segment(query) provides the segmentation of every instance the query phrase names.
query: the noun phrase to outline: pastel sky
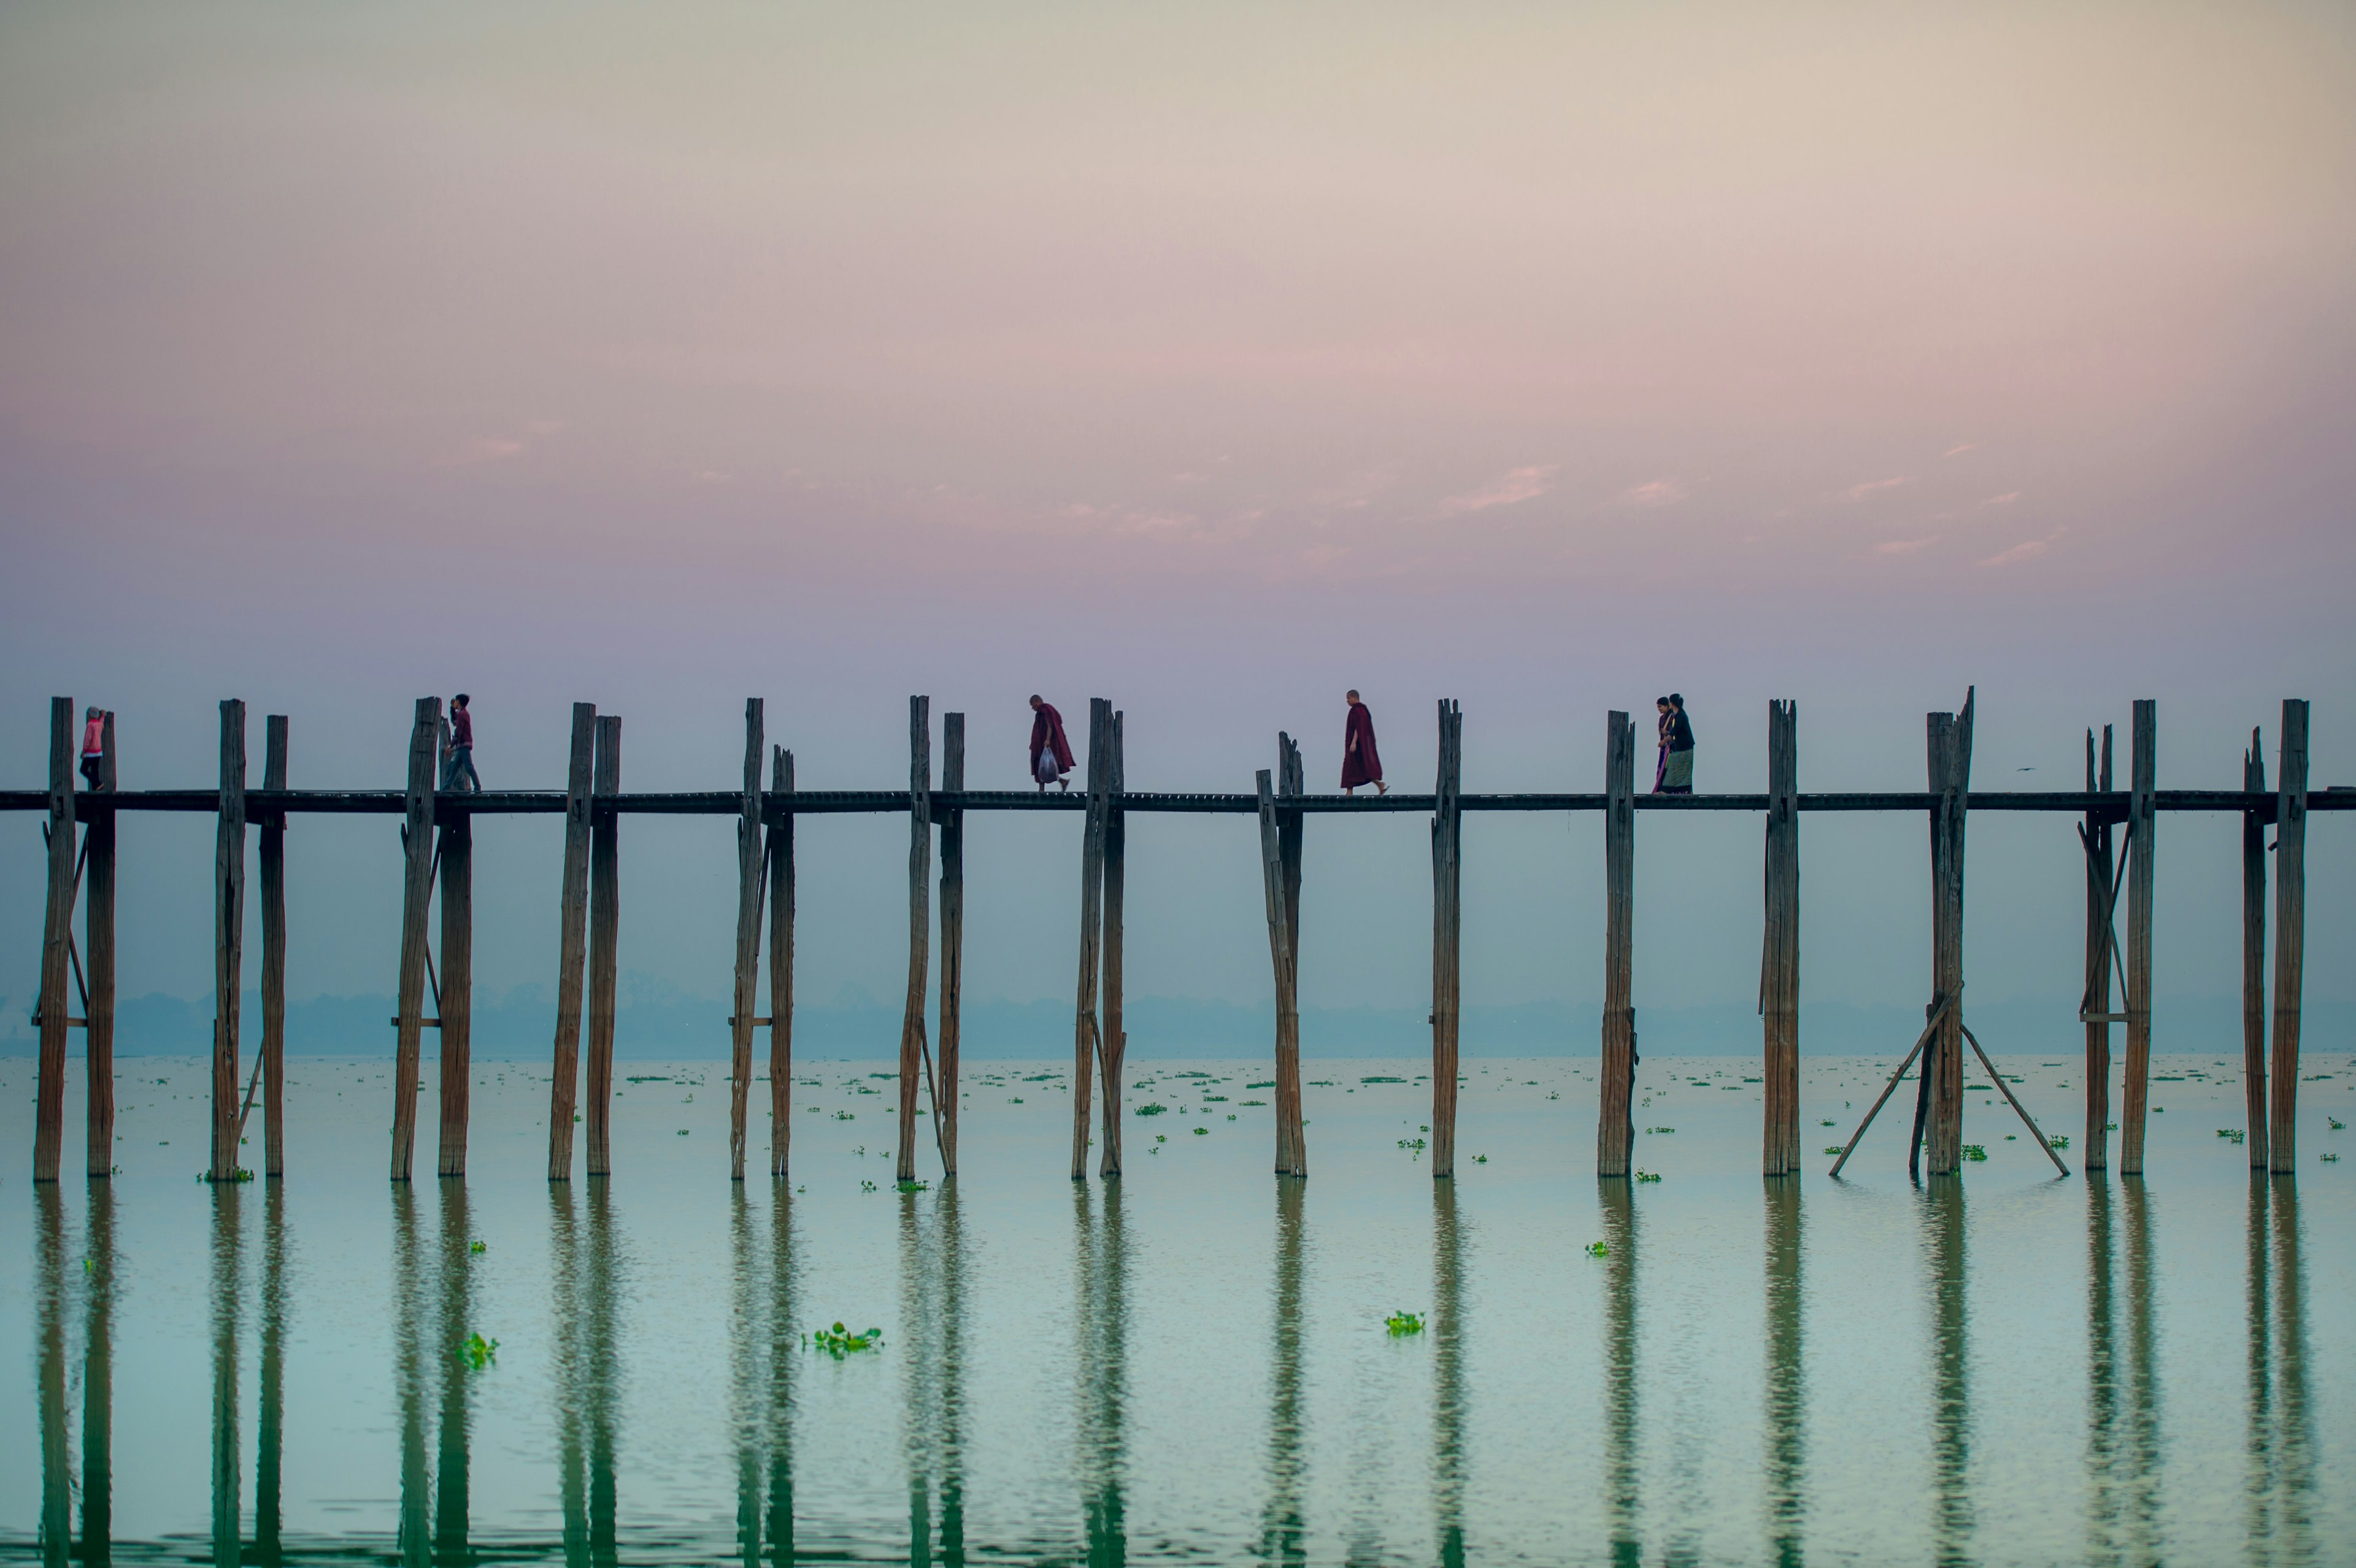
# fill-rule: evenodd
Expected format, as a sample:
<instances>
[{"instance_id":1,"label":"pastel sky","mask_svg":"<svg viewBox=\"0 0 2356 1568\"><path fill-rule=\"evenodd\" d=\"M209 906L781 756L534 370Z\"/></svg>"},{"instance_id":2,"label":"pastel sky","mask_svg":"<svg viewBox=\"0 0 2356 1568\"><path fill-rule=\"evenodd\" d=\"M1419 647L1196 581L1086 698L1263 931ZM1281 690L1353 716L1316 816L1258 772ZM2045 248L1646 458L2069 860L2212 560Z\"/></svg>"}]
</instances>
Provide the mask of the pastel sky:
<instances>
[{"instance_id":1,"label":"pastel sky","mask_svg":"<svg viewBox=\"0 0 2356 1568\"><path fill-rule=\"evenodd\" d=\"M2163 784L2237 786L2240 748L2288 695L2315 700L2317 783L2355 782L2356 14L2337 5L9 5L0 37L0 779L37 784L53 692L120 711L130 784L204 783L220 697L294 715L297 784L393 784L414 696L473 691L491 784L558 785L567 702L625 713L627 784L724 788L752 694L817 788L903 779L906 694L973 714L976 784L1016 785L1028 692L1123 706L1140 787L1246 788L1282 727L1307 737L1312 784L1336 769L1344 687L1368 692L1396 779L1428 782L1435 698L1465 702L1468 788L1594 788L1607 710L1681 688L1705 738L1702 788L1758 788L1769 696L1801 700L1803 787L1918 785L1922 713L1980 688L1982 785L2074 785L2083 728L2161 699ZM1469 843L1467 1000L1593 999L1601 974L1594 824L1482 822ZM1269 988L1251 845L1240 824L1165 824L1139 838L1132 987L1249 1000ZM1648 1004L1748 1001L1757 979L1757 823L1645 825L1638 965ZM1430 899L1419 818L1312 833L1306 1001L1420 1002ZM1811 997L1919 1002L1927 943L1918 821L1809 827ZM1975 829L1973 976L1989 994L2076 997L2076 846L2057 820ZM394 871L382 825L316 824L299 836L297 991L389 989ZM967 981L979 996L1060 996L1070 987L1070 848L1052 825L1001 824L975 850L992 923ZM704 996L724 991L733 894L724 827L634 836L631 961ZM840 912L803 947L812 995L897 986L893 823L830 827L811 852L806 904ZM2162 860L2162 989L2214 996L2236 985L2234 828L2187 818ZM125 987L202 994L209 827L147 824ZM521 823L486 850L484 985L551 977L554 850ZM0 823L0 995L28 996L37 933L37 827ZM2311 941L2328 955L2356 936L2347 833L2319 827ZM2308 985L2356 1000L2346 965L2323 957Z\"/></svg>"}]
</instances>

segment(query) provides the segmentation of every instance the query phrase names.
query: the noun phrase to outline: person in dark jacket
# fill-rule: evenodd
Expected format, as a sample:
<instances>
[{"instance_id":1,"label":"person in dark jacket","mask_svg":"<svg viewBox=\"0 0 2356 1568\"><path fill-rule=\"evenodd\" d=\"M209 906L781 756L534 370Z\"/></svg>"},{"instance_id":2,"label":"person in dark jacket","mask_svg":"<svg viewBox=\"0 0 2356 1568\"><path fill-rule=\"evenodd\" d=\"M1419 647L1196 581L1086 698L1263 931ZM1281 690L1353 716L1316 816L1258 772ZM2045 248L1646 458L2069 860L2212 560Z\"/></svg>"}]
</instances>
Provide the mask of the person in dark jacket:
<instances>
[{"instance_id":1,"label":"person in dark jacket","mask_svg":"<svg viewBox=\"0 0 2356 1568\"><path fill-rule=\"evenodd\" d=\"M1655 793L1689 795L1693 791L1695 738L1687 714L1681 694L1673 693L1667 698L1663 724L1664 749Z\"/></svg>"},{"instance_id":2,"label":"person in dark jacket","mask_svg":"<svg viewBox=\"0 0 2356 1568\"><path fill-rule=\"evenodd\" d=\"M1068 792L1068 773L1076 764L1059 711L1035 693L1029 698L1029 705L1035 714L1029 745L1030 771L1042 794L1050 781L1057 784L1065 791Z\"/></svg>"}]
</instances>

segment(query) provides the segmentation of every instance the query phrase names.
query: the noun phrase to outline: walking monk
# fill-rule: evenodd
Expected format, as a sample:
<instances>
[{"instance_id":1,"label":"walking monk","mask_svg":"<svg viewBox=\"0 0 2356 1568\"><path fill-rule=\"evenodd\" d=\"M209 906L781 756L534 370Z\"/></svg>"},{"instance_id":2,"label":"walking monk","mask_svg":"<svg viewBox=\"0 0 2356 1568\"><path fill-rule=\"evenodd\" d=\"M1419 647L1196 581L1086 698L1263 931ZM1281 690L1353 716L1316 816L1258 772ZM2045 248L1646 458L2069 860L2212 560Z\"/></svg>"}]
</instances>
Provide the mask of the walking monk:
<instances>
[{"instance_id":1,"label":"walking monk","mask_svg":"<svg viewBox=\"0 0 2356 1568\"><path fill-rule=\"evenodd\" d=\"M1344 694L1348 709L1341 783L1344 795L1353 795L1356 786L1372 784L1379 793L1387 795L1370 710L1361 700L1359 693L1354 689Z\"/></svg>"},{"instance_id":2,"label":"walking monk","mask_svg":"<svg viewBox=\"0 0 2356 1568\"><path fill-rule=\"evenodd\" d=\"M1068 792L1068 773L1075 764L1059 710L1034 693L1028 699L1034 715L1030 741L1030 771L1043 795L1048 782L1056 782L1063 790Z\"/></svg>"}]
</instances>

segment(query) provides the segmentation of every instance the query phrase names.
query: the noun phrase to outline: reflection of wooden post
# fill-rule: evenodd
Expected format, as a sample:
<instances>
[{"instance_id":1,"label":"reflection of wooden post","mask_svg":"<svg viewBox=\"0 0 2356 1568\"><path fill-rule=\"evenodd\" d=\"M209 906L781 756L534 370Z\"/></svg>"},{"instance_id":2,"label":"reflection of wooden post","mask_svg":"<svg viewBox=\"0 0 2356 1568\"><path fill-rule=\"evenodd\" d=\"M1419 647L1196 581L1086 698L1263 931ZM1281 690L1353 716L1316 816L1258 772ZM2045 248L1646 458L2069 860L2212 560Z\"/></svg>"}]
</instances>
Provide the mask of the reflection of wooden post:
<instances>
[{"instance_id":1,"label":"reflection of wooden post","mask_svg":"<svg viewBox=\"0 0 2356 1568\"><path fill-rule=\"evenodd\" d=\"M748 698L745 709L745 744L737 828L739 886L731 1028L732 1040L730 1163L732 1181L744 1179L748 1106L753 1076L752 1049L760 955L763 840L760 788L765 741L763 699Z\"/></svg>"},{"instance_id":2,"label":"reflection of wooden post","mask_svg":"<svg viewBox=\"0 0 2356 1568\"><path fill-rule=\"evenodd\" d=\"M271 806L262 816L257 865L262 896L262 1042L265 1136L264 1176L269 1179L284 1174L284 1049L286 927L284 845L287 814L283 805ZM266 717L264 791L283 791L287 788L289 727L287 715Z\"/></svg>"},{"instance_id":3,"label":"reflection of wooden post","mask_svg":"<svg viewBox=\"0 0 2356 1568\"><path fill-rule=\"evenodd\" d=\"M2246 1151L2252 1170L2268 1169L2267 1029L2265 976L2265 940L2267 884L2265 831L2271 810L2244 808L2242 824L2244 971L2243 982ZM2254 729L2251 746L2245 754L2244 790L2260 795L2266 790L2260 731Z\"/></svg>"},{"instance_id":4,"label":"reflection of wooden post","mask_svg":"<svg viewBox=\"0 0 2356 1568\"><path fill-rule=\"evenodd\" d=\"M2083 831L2087 864L2086 980L2081 1011L2085 1029L2085 1124L2082 1164L2089 1171L2108 1168L2111 978L2115 936L2115 863L2112 824L2107 808L2097 807L2087 812ZM2108 795L2112 789L2112 726L2104 727L2098 772L2094 732L2087 731L2086 773L2088 792Z\"/></svg>"},{"instance_id":5,"label":"reflection of wooden post","mask_svg":"<svg viewBox=\"0 0 2356 1568\"><path fill-rule=\"evenodd\" d=\"M1091 698L1087 784L1087 800L1082 858L1081 934L1076 990L1071 1179L1084 1180L1090 1126L1092 1061L1098 1046L1098 1026L1097 1016L1101 945L1103 872L1108 778L1107 753L1109 742L1110 708L1108 699Z\"/></svg>"},{"instance_id":6,"label":"reflection of wooden post","mask_svg":"<svg viewBox=\"0 0 2356 1568\"><path fill-rule=\"evenodd\" d=\"M1608 714L1605 843L1607 897L1606 966L1602 1022L1597 1169L1599 1177L1623 1178L1629 1175L1633 1141L1633 1081L1636 1060L1632 980L1634 731L1629 714L1615 709Z\"/></svg>"},{"instance_id":7,"label":"reflection of wooden post","mask_svg":"<svg viewBox=\"0 0 2356 1568\"><path fill-rule=\"evenodd\" d=\"M611 1174L610 1135L618 933L618 860L617 814L611 798L619 793L620 717L607 714L596 719L593 775L591 823L588 1007L588 1060L586 1078L587 1174L594 1178Z\"/></svg>"},{"instance_id":8,"label":"reflection of wooden post","mask_svg":"<svg viewBox=\"0 0 2356 1568\"><path fill-rule=\"evenodd\" d=\"M1769 715L1769 779L1765 858L1765 907L1760 1007L1762 1017L1766 1116L1762 1168L1765 1175L1796 1174L1800 1167L1797 995L1799 990L1799 875L1796 774L1796 704L1771 700Z\"/></svg>"},{"instance_id":9,"label":"reflection of wooden post","mask_svg":"<svg viewBox=\"0 0 2356 1568\"><path fill-rule=\"evenodd\" d=\"M772 1131L771 1176L782 1179L787 1173L790 1139L795 885L794 870L793 754L775 747L772 759L772 788L781 800L768 830L767 855L769 870L770 1062Z\"/></svg>"},{"instance_id":10,"label":"reflection of wooden post","mask_svg":"<svg viewBox=\"0 0 2356 1568\"><path fill-rule=\"evenodd\" d=\"M2286 1174L2294 1169L2296 1152L2295 1118L2298 1076L2303 965L2304 837L2308 811L2308 703L2302 699L2286 699L2282 717L2282 752L2276 814L2276 935L2273 1017L2271 1171Z\"/></svg>"},{"instance_id":11,"label":"reflection of wooden post","mask_svg":"<svg viewBox=\"0 0 2356 1568\"><path fill-rule=\"evenodd\" d=\"M402 942L395 1021L397 1032L391 1177L395 1182L411 1180L419 1076L419 1061L427 978L427 921L432 897L433 846L440 705L439 698L418 699L410 750L403 831L405 856Z\"/></svg>"},{"instance_id":12,"label":"reflection of wooden post","mask_svg":"<svg viewBox=\"0 0 2356 1568\"><path fill-rule=\"evenodd\" d=\"M596 710L592 703L573 704L560 910L560 968L553 1047L548 1179L570 1180L578 1085L583 981L587 916L592 776Z\"/></svg>"},{"instance_id":13,"label":"reflection of wooden post","mask_svg":"<svg viewBox=\"0 0 2356 1568\"><path fill-rule=\"evenodd\" d=\"M1120 803L1125 791L1122 713L1112 713L1109 746L1109 807L1107 814L1103 878L1102 996L1103 1108L1099 1178L1119 1177L1122 1172L1121 1116L1125 1040L1124 1013L1125 811Z\"/></svg>"},{"instance_id":14,"label":"reflection of wooden post","mask_svg":"<svg viewBox=\"0 0 2356 1568\"><path fill-rule=\"evenodd\" d=\"M85 833L83 852L87 859L85 901L85 955L89 991L85 1039L88 1089L86 1110L86 1172L90 1178L105 1179L111 1176L115 1108L112 1039L116 997L115 923L117 820L111 801L96 803ZM102 750L98 793L111 797L117 786L114 713L107 711L102 715Z\"/></svg>"},{"instance_id":15,"label":"reflection of wooden post","mask_svg":"<svg viewBox=\"0 0 2356 1568\"><path fill-rule=\"evenodd\" d=\"M961 967L964 891L963 845L964 811L956 807L939 815L939 918L937 1105L939 1141L945 1178L956 1175L959 1066L961 1038ZM965 788L965 714L954 712L943 714L942 790L959 795Z\"/></svg>"},{"instance_id":16,"label":"reflection of wooden post","mask_svg":"<svg viewBox=\"0 0 2356 1568\"><path fill-rule=\"evenodd\" d=\"M70 1010L69 986L70 931L76 865L74 752L77 735L71 698L52 699L48 799L48 884L38 1014L39 1044L34 1180L49 1183L58 1180L61 1152L64 1075Z\"/></svg>"},{"instance_id":17,"label":"reflection of wooden post","mask_svg":"<svg viewBox=\"0 0 2356 1568\"><path fill-rule=\"evenodd\" d=\"M242 700L228 699L221 702L220 771L215 878L216 949L216 1023L213 1057L213 1106L210 1178L218 1182L236 1179L241 1116L239 1072L243 922L246 772L245 709Z\"/></svg>"},{"instance_id":18,"label":"reflection of wooden post","mask_svg":"<svg viewBox=\"0 0 2356 1568\"><path fill-rule=\"evenodd\" d=\"M931 833L931 775L929 698L922 696L910 697L911 795L908 910L909 928L908 969L898 1068L898 1134L896 1178L904 1182L915 1180L916 1131L924 1059L926 994L929 965L929 894Z\"/></svg>"},{"instance_id":19,"label":"reflection of wooden post","mask_svg":"<svg viewBox=\"0 0 2356 1568\"><path fill-rule=\"evenodd\" d=\"M2148 1098L2154 874L2156 761L2156 701L2141 699L2134 703L2131 741L2131 791L2127 826L2126 995L2126 1031L2120 1174L2141 1175Z\"/></svg>"},{"instance_id":20,"label":"reflection of wooden post","mask_svg":"<svg viewBox=\"0 0 2356 1568\"><path fill-rule=\"evenodd\" d=\"M1306 1174L1301 1136L1297 990L1297 962L1285 908L1281 832L1272 774L1264 769L1255 773L1265 907L1269 936L1275 997L1274 1087L1277 1175Z\"/></svg>"},{"instance_id":21,"label":"reflection of wooden post","mask_svg":"<svg viewBox=\"0 0 2356 1568\"><path fill-rule=\"evenodd\" d=\"M1461 1006L1462 708L1455 700L1440 699L1438 706L1439 744L1435 814L1431 822L1434 883L1434 930L1432 1005L1432 1175L1435 1179L1452 1179L1458 1093Z\"/></svg>"},{"instance_id":22,"label":"reflection of wooden post","mask_svg":"<svg viewBox=\"0 0 2356 1568\"><path fill-rule=\"evenodd\" d=\"M439 808L448 818L440 830L441 963L438 1004L438 1069L440 1115L437 1174L444 1177L464 1177L470 1117L471 1057L471 811L466 795L454 790L450 800Z\"/></svg>"}]
</instances>

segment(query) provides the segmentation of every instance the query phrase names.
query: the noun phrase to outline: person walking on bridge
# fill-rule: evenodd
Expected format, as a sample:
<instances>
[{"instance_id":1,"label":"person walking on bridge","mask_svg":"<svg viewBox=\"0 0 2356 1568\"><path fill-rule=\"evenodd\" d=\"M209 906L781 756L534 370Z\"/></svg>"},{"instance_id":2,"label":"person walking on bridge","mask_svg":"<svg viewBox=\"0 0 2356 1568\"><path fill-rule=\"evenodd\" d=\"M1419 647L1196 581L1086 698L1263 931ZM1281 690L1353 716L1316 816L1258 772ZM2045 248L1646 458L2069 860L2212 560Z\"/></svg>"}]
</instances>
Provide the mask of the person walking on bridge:
<instances>
[{"instance_id":1,"label":"person walking on bridge","mask_svg":"<svg viewBox=\"0 0 2356 1568\"><path fill-rule=\"evenodd\" d=\"M1041 794L1051 781L1068 793L1068 773L1076 764L1059 711L1036 693L1028 699L1034 715L1029 746L1030 770Z\"/></svg>"},{"instance_id":2,"label":"person walking on bridge","mask_svg":"<svg viewBox=\"0 0 2356 1568\"><path fill-rule=\"evenodd\" d=\"M1347 712L1341 785L1344 795L1354 795L1356 787L1371 783L1380 794L1387 795L1387 786L1384 779L1370 711L1355 689L1345 692Z\"/></svg>"},{"instance_id":3,"label":"person walking on bridge","mask_svg":"<svg viewBox=\"0 0 2356 1568\"><path fill-rule=\"evenodd\" d=\"M1659 730L1661 750L1654 794L1691 795L1693 791L1695 738L1680 694L1674 693L1655 702L1661 715Z\"/></svg>"},{"instance_id":4,"label":"person walking on bridge","mask_svg":"<svg viewBox=\"0 0 2356 1568\"><path fill-rule=\"evenodd\" d=\"M444 772L443 789L445 793L481 793L482 785L471 759L473 740L468 695L462 692L453 697L450 713L451 731L451 752ZM463 792L460 784L462 776L466 782Z\"/></svg>"},{"instance_id":5,"label":"person walking on bridge","mask_svg":"<svg viewBox=\"0 0 2356 1568\"><path fill-rule=\"evenodd\" d=\"M101 789L103 754L104 716L102 709L91 705L86 710L86 720L80 753L80 770L91 792Z\"/></svg>"}]
</instances>

